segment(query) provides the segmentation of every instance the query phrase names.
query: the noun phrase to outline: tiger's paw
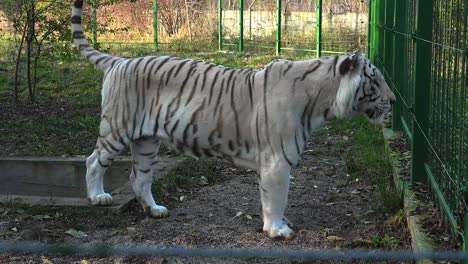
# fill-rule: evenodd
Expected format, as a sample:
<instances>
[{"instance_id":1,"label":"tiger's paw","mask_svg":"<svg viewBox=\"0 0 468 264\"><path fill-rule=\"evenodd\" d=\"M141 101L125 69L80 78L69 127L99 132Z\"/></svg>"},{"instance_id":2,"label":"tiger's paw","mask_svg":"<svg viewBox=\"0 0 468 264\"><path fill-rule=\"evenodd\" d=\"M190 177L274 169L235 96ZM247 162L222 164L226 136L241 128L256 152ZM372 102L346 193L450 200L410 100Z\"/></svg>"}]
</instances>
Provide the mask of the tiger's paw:
<instances>
[{"instance_id":1,"label":"tiger's paw","mask_svg":"<svg viewBox=\"0 0 468 264\"><path fill-rule=\"evenodd\" d=\"M263 230L264 232L269 238L274 239L283 239L288 240L294 237L294 232L291 228L290 229L286 223L281 223L281 224L274 226L269 227L271 228L264 228Z\"/></svg>"},{"instance_id":2,"label":"tiger's paw","mask_svg":"<svg viewBox=\"0 0 468 264\"><path fill-rule=\"evenodd\" d=\"M97 196L88 197L88 199L91 205L96 206L104 206L111 205L113 200L111 195L107 193L102 193L104 194L95 195Z\"/></svg>"},{"instance_id":3,"label":"tiger's paw","mask_svg":"<svg viewBox=\"0 0 468 264\"><path fill-rule=\"evenodd\" d=\"M147 212L149 213L151 217L156 218L161 218L165 217L169 215L169 212L167 208L166 207L157 205L156 207L149 207L147 208Z\"/></svg>"}]
</instances>

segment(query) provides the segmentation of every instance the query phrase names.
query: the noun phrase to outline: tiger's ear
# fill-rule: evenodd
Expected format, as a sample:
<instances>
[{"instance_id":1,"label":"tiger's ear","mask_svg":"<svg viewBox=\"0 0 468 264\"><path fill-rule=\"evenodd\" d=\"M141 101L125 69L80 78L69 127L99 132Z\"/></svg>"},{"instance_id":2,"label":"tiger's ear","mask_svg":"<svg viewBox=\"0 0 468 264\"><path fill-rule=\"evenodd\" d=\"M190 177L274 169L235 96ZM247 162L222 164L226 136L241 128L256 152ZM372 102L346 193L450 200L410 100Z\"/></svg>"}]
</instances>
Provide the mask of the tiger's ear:
<instances>
[{"instance_id":1,"label":"tiger's ear","mask_svg":"<svg viewBox=\"0 0 468 264\"><path fill-rule=\"evenodd\" d=\"M339 71L340 69L340 74L344 75L355 70L361 68L359 67L362 62L361 60L363 51L361 47L360 49L355 52L350 56L343 61L340 66Z\"/></svg>"}]
</instances>

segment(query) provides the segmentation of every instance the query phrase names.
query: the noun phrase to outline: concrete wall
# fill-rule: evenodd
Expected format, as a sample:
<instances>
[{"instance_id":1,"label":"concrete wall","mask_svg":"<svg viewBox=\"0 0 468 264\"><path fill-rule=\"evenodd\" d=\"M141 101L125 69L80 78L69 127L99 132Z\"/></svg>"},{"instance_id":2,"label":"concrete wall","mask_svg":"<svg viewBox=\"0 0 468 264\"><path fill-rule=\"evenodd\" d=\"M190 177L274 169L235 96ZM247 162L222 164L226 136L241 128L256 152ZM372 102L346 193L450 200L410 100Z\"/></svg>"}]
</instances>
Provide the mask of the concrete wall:
<instances>
[{"instance_id":1,"label":"concrete wall","mask_svg":"<svg viewBox=\"0 0 468 264\"><path fill-rule=\"evenodd\" d=\"M19 195L34 196L57 197L86 197L86 186L85 177L86 173L85 158L2 158L0 161L0 195ZM116 160L108 170L105 176L105 187L106 191L111 191L122 186L128 181L129 171L131 164L129 160Z\"/></svg>"},{"instance_id":2,"label":"concrete wall","mask_svg":"<svg viewBox=\"0 0 468 264\"><path fill-rule=\"evenodd\" d=\"M246 37L250 35L250 30L253 36L263 37L274 35L276 30L276 11L254 11L244 10L244 33ZM358 19L358 29L361 31L367 31L367 27L368 13L355 13L335 14L323 13L322 18L323 30L330 29L334 27L346 27L352 29L354 29L356 25L356 15ZM286 22L290 31L295 31L307 33L315 32L316 22L316 12L306 12L292 11L287 17L283 14L282 19L283 29ZM225 34L228 35L238 36L239 32L239 10L225 10L223 13L223 29Z\"/></svg>"}]
</instances>

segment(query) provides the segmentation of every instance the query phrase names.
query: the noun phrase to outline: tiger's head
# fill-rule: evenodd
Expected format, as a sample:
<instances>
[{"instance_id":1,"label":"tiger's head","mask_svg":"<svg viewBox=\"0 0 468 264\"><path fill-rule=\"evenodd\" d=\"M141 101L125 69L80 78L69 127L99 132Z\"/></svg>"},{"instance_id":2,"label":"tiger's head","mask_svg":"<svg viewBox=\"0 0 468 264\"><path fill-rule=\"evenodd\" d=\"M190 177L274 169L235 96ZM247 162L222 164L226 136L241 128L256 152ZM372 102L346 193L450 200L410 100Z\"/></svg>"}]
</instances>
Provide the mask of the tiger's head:
<instances>
[{"instance_id":1,"label":"tiger's head","mask_svg":"<svg viewBox=\"0 0 468 264\"><path fill-rule=\"evenodd\" d=\"M392 106L396 100L395 96L387 84L382 74L377 67L372 64L362 53L361 49L352 54L346 55L340 64L340 72L345 75L342 80L338 92L336 100L338 108L341 108L343 115L347 115L355 113L364 113L371 122L376 123L382 123L385 115L392 111Z\"/></svg>"}]
</instances>

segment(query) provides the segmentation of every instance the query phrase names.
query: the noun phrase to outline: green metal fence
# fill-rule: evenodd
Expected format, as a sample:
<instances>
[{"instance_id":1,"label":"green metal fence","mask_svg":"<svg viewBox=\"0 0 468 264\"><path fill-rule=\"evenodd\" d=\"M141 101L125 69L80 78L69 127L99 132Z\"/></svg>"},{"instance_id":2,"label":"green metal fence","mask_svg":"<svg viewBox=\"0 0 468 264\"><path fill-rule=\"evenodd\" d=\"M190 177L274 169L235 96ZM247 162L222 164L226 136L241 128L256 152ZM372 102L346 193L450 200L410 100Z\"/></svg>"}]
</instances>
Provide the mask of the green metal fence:
<instances>
[{"instance_id":1,"label":"green metal fence","mask_svg":"<svg viewBox=\"0 0 468 264\"><path fill-rule=\"evenodd\" d=\"M397 101L393 114L393 129L404 132L410 143L412 150L412 161L411 182L426 182L431 188L434 199L454 237L463 237L465 250L468 250L467 216L468 209L468 113L467 62L468 50L467 46L468 0L371 0L370 11L371 15L370 30L370 57L383 70L386 79L397 95Z\"/></svg>"},{"instance_id":2,"label":"green metal fence","mask_svg":"<svg viewBox=\"0 0 468 264\"><path fill-rule=\"evenodd\" d=\"M179 43L191 45L198 43L203 45L208 44L211 49L215 43L219 50L262 51L279 54L284 51L296 51L311 52L318 56L353 51L367 46L367 36L368 20L367 1L343 1L321 0L298 1L280 0L209 0L205 4L197 6L196 2L180 1L154 0L140 0L133 4L128 2L122 3L129 10L145 7L150 11L144 12L152 17L152 23L148 23L144 31L152 32L152 36L145 36L145 40L115 41L115 39L130 39L128 31L114 34L113 40L99 34L99 20L112 14L112 7L100 8L98 0L92 0L89 12L92 23L93 41L106 47L137 46L146 48L151 46L155 49L165 46L170 46ZM178 18L167 17L168 11L179 16ZM171 18L176 21L176 25L169 23ZM119 23L113 16L111 23Z\"/></svg>"}]
</instances>

